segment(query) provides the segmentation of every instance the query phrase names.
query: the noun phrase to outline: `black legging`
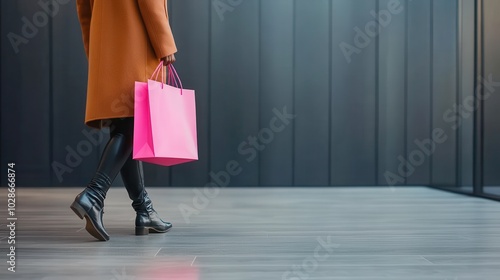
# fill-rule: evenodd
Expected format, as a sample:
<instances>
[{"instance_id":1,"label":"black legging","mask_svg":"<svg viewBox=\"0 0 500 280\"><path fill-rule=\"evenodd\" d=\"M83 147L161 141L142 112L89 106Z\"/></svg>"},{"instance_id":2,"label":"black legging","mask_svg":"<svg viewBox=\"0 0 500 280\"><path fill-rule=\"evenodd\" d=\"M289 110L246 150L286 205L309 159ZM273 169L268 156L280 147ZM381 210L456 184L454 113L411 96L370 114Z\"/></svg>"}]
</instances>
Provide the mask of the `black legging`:
<instances>
[{"instance_id":1,"label":"black legging","mask_svg":"<svg viewBox=\"0 0 500 280\"><path fill-rule=\"evenodd\" d=\"M125 185L131 199L139 198L143 189L143 180L142 163L132 159L134 119L130 117L129 118L111 119L109 123L110 131L110 138L102 154L95 176L93 180L98 181L102 185L106 185L110 186L120 171ZM98 189L94 189L104 197L107 195Z\"/></svg>"},{"instance_id":2,"label":"black legging","mask_svg":"<svg viewBox=\"0 0 500 280\"><path fill-rule=\"evenodd\" d=\"M97 170L108 175L112 181L113 181L120 170L131 154L133 146L133 140L134 118L124 118L122 119L112 119L110 123L110 138L102 154L99 165Z\"/></svg>"}]
</instances>

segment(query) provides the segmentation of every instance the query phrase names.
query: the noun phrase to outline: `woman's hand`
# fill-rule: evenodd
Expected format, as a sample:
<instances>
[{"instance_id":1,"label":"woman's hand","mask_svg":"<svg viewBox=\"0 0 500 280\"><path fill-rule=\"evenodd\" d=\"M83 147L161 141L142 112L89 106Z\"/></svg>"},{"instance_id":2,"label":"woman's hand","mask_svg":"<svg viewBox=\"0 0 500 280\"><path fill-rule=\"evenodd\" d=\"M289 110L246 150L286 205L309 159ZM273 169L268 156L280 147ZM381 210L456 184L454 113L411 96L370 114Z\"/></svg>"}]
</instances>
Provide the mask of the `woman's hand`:
<instances>
[{"instance_id":1,"label":"woman's hand","mask_svg":"<svg viewBox=\"0 0 500 280\"><path fill-rule=\"evenodd\" d=\"M175 56L176 55L172 54L171 55L164 57L160 60L162 60L164 65L167 66L170 64L174 63L176 60Z\"/></svg>"}]
</instances>

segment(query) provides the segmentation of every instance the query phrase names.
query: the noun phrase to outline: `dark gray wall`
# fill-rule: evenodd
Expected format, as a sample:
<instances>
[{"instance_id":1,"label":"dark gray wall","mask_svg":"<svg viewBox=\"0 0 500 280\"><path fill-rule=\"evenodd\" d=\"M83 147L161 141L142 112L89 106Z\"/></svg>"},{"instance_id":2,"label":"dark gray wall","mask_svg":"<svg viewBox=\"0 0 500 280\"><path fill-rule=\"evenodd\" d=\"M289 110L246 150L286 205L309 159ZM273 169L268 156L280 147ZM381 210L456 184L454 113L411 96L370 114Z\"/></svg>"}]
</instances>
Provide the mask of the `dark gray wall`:
<instances>
[{"instance_id":1,"label":"dark gray wall","mask_svg":"<svg viewBox=\"0 0 500 280\"><path fill-rule=\"evenodd\" d=\"M146 165L146 181L152 185L199 186L210 182L210 172L219 173L232 159L241 165L242 174L230 178L230 185L274 186L285 185L309 186L386 185L388 172L399 178L393 182L399 185L453 185L464 178L458 178L459 163L470 164L470 159L460 154L460 140L469 136L462 129L454 130L443 116L463 94L459 68L459 0L402 0L401 13L393 14L387 26L379 29L380 36L365 38L348 60L341 50L341 44L355 45L355 26L363 29L373 21L372 10L386 10L393 0L263 0L221 1L182 0L169 2L172 24L179 49L177 66L185 86L197 90L200 161L170 168ZM17 164L19 185L35 186L82 185L87 182L95 168L105 141L90 145L89 153L66 172L60 181L50 165L56 162L66 165L67 148L85 152L86 135L90 130L83 125L87 65L83 50L74 1L61 5L59 12L15 53L7 38L8 32L21 33L22 16L32 20L33 13L43 10L32 0L1 1L1 47L2 61L1 84L1 165L14 160ZM448 138L431 156L415 157L421 153L414 140L429 139L434 128L442 129ZM269 135L270 122L276 111L285 108L297 117L280 132ZM243 142L260 133L267 141L253 158L246 146L239 150ZM415 169L405 175L397 171L403 159L413 159ZM229 3L236 5L227 10L220 9Z\"/></svg>"},{"instance_id":2,"label":"dark gray wall","mask_svg":"<svg viewBox=\"0 0 500 280\"><path fill-rule=\"evenodd\" d=\"M456 103L463 106L466 100L474 99L474 91L475 55L474 51L475 47L475 22L476 20L475 1L463 0L458 0L460 18L458 22L459 34L459 43L458 48L459 52L458 67L459 75L458 85L459 91ZM461 120L461 125L458 131L457 146L458 167L457 186L472 190L473 180L473 156L474 144L473 139L474 123L473 112L469 111Z\"/></svg>"},{"instance_id":3,"label":"dark gray wall","mask_svg":"<svg viewBox=\"0 0 500 280\"><path fill-rule=\"evenodd\" d=\"M500 119L499 115L500 101L500 86L484 86L484 90L487 97L484 101L484 142L483 165L484 171L483 176L483 182L485 186L500 186L500 177L499 173L500 161L500 157L498 153L500 140ZM500 2L493 0L484 0L484 75L488 81L488 76L492 75L494 82L500 82L500 58L499 54L500 44L500 39L498 35L498 31L500 26L500 19L495 11L500 10Z\"/></svg>"}]
</instances>

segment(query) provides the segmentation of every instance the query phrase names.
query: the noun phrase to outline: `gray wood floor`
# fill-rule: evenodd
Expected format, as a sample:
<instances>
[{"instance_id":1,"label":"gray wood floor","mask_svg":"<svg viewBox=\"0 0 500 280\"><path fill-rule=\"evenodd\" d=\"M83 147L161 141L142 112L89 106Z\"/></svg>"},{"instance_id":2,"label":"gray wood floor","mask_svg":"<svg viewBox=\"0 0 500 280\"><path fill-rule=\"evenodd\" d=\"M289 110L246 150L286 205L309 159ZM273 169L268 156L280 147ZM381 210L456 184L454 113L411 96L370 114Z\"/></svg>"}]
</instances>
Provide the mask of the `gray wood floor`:
<instances>
[{"instance_id":1,"label":"gray wood floor","mask_svg":"<svg viewBox=\"0 0 500 280\"><path fill-rule=\"evenodd\" d=\"M191 215L188 223L179 210L179 206L195 207L192 202L196 195L192 188L150 188L149 192L159 213L175 225L169 233L144 236L134 236L134 214L124 188L111 188L106 201L104 222L112 238L107 242L95 241L83 228L84 222L76 217L68 207L80 189L74 188L60 189L24 188L17 189L17 230L16 273L7 272L6 189L0 191L3 208L0 212L2 270L0 279L103 279L107 280L154 279L179 279L183 280L206 279L398 279L440 279L444 280L479 279L500 279L500 203L426 188L402 188L246 188L224 189L205 206L197 204L199 213Z\"/></svg>"}]
</instances>

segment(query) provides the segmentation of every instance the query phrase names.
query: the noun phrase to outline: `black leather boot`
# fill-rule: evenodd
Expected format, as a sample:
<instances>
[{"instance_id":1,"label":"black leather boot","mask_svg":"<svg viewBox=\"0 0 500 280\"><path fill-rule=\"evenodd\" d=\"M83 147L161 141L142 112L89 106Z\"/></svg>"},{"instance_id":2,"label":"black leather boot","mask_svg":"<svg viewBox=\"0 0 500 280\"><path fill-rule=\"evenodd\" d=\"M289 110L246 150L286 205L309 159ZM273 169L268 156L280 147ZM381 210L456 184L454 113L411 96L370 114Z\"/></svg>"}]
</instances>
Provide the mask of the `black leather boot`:
<instances>
[{"instance_id":1,"label":"black leather boot","mask_svg":"<svg viewBox=\"0 0 500 280\"><path fill-rule=\"evenodd\" d=\"M143 173L142 162L135 160L130 156L122 167L121 172L122 179L132 202L132 206L136 212L135 229L136 235L146 235L150 233L163 233L168 231L172 227L171 223L162 220L154 209L151 201L145 188Z\"/></svg>"},{"instance_id":2,"label":"black leather boot","mask_svg":"<svg viewBox=\"0 0 500 280\"><path fill-rule=\"evenodd\" d=\"M86 230L93 236L99 240L104 241L109 240L109 235L104 228L102 219L103 217L103 211L104 201L107 192L111 184L110 178L105 174L97 172L91 182L75 199L75 200L70 207L81 219L86 218Z\"/></svg>"},{"instance_id":3,"label":"black leather boot","mask_svg":"<svg viewBox=\"0 0 500 280\"><path fill-rule=\"evenodd\" d=\"M136 235L146 235L149 233L164 233L168 231L172 226L171 222L166 222L161 219L158 214L154 209L151 201L146 191L144 189L143 202L141 203L137 202L132 204L137 213L135 223L135 231Z\"/></svg>"},{"instance_id":4,"label":"black leather boot","mask_svg":"<svg viewBox=\"0 0 500 280\"><path fill-rule=\"evenodd\" d=\"M110 138L102 154L95 176L87 186L75 199L70 207L81 219L86 218L86 230L93 236L99 240L106 241L110 238L103 225L103 213L104 201L106 194L115 178L132 152L133 130L133 118L125 118L121 119L114 119L110 127Z\"/></svg>"}]
</instances>

